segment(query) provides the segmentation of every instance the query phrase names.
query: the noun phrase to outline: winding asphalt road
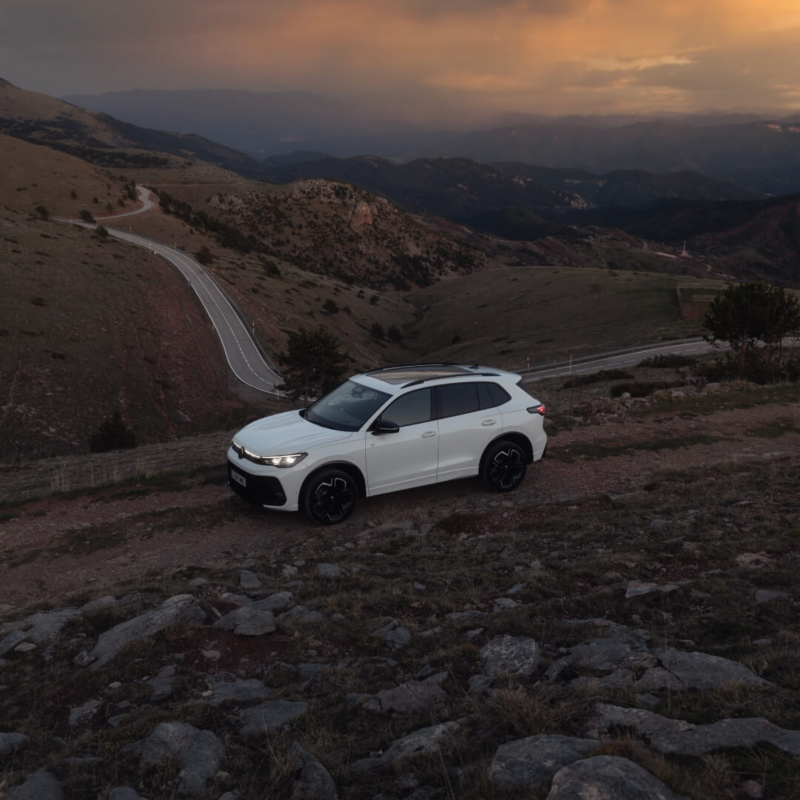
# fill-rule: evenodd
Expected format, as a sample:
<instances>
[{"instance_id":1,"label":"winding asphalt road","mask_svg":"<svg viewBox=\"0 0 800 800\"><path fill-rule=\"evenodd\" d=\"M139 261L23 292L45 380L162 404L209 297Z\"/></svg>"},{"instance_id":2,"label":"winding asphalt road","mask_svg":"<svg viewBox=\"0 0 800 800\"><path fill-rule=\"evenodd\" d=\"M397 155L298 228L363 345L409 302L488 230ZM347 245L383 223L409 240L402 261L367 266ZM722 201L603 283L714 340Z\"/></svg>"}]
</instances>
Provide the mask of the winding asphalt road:
<instances>
[{"instance_id":1,"label":"winding asphalt road","mask_svg":"<svg viewBox=\"0 0 800 800\"><path fill-rule=\"evenodd\" d=\"M119 219L147 212L155 206L150 191L144 187L137 186L138 196L143 205L139 209L99 219L110 235L154 252L172 264L184 275L203 305L221 341L229 366L236 377L251 388L273 395L277 394L275 387L280 381L280 376L264 358L249 329L236 312L227 297L202 265L182 251L145 237L107 227ZM560 362L521 372L525 384L548 378L584 374L603 369L629 367L650 356L674 353L692 355L709 353L719 349L697 338L668 344L646 346L588 357L574 362ZM96 227L76 220L64 220L87 227Z\"/></svg>"},{"instance_id":2,"label":"winding asphalt road","mask_svg":"<svg viewBox=\"0 0 800 800\"><path fill-rule=\"evenodd\" d=\"M274 396L281 377L263 357L248 327L239 316L224 293L202 265L180 250L139 235L118 230L109 226L122 217L128 217L149 211L154 205L149 189L139 186L137 190L144 207L128 212L99 219L110 235L148 250L163 258L176 267L185 277L197 295L206 311L222 344L228 364L236 377L249 387ZM67 220L91 229L97 226L74 220Z\"/></svg>"}]
</instances>

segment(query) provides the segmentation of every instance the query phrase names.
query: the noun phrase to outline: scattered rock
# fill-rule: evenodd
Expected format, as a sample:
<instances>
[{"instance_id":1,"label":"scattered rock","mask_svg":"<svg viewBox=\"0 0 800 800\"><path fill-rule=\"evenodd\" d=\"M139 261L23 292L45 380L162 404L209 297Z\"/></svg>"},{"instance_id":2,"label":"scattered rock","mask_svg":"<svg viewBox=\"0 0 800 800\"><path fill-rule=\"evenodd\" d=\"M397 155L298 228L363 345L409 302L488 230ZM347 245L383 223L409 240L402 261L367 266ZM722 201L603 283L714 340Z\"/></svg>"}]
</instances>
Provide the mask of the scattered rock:
<instances>
[{"instance_id":1,"label":"scattered rock","mask_svg":"<svg viewBox=\"0 0 800 800\"><path fill-rule=\"evenodd\" d=\"M292 789L291 800L338 800L338 794L335 782L326 768L310 754L299 746L299 742L294 742L288 753L288 757L296 775Z\"/></svg>"},{"instance_id":2,"label":"scattered rock","mask_svg":"<svg viewBox=\"0 0 800 800\"><path fill-rule=\"evenodd\" d=\"M385 639L386 635L391 631L397 628L399 624L397 620L391 620L390 622L373 632L369 635L379 638Z\"/></svg>"},{"instance_id":3,"label":"scattered rock","mask_svg":"<svg viewBox=\"0 0 800 800\"><path fill-rule=\"evenodd\" d=\"M752 685L771 686L771 683L757 676L742 664L720 657L698 652L687 653L668 647L661 647L652 651L665 668L689 688L705 690L713 688L729 683L739 683Z\"/></svg>"},{"instance_id":4,"label":"scattered rock","mask_svg":"<svg viewBox=\"0 0 800 800\"><path fill-rule=\"evenodd\" d=\"M15 647L14 650L15 652L24 653L30 652L37 649L37 645L31 642L23 642Z\"/></svg>"},{"instance_id":5,"label":"scattered rock","mask_svg":"<svg viewBox=\"0 0 800 800\"><path fill-rule=\"evenodd\" d=\"M282 613L277 618L280 623L292 622L297 623L318 623L322 621L322 614L318 611L314 611L302 605L298 605Z\"/></svg>"},{"instance_id":6,"label":"scattered rock","mask_svg":"<svg viewBox=\"0 0 800 800\"><path fill-rule=\"evenodd\" d=\"M210 704L216 706L228 701L245 702L268 699L273 695L272 690L265 686L263 682L257 679L239 679L232 682L220 681L213 684L211 688L212 693L208 700Z\"/></svg>"},{"instance_id":7,"label":"scattered rock","mask_svg":"<svg viewBox=\"0 0 800 800\"><path fill-rule=\"evenodd\" d=\"M410 630L404 627L397 627L387 633L385 640L387 644L392 650L396 650L408 644L412 637Z\"/></svg>"},{"instance_id":8,"label":"scattered rock","mask_svg":"<svg viewBox=\"0 0 800 800\"><path fill-rule=\"evenodd\" d=\"M766 603L772 600L785 598L788 596L786 592L760 589L755 592L755 599L758 604Z\"/></svg>"},{"instance_id":9,"label":"scattered rock","mask_svg":"<svg viewBox=\"0 0 800 800\"><path fill-rule=\"evenodd\" d=\"M391 765L404 758L420 754L438 753L462 726L462 720L447 722L417 730L393 742L382 755L377 757L361 759L351 764L351 769L357 773L364 772Z\"/></svg>"},{"instance_id":10,"label":"scattered rock","mask_svg":"<svg viewBox=\"0 0 800 800\"><path fill-rule=\"evenodd\" d=\"M525 788L535 788L551 780L558 770L582 758L599 745L593 740L554 735L538 735L510 742L499 747L491 764L490 775L493 784L502 789Z\"/></svg>"},{"instance_id":11,"label":"scattered rock","mask_svg":"<svg viewBox=\"0 0 800 800\"><path fill-rule=\"evenodd\" d=\"M345 576L346 572L342 568L337 565L328 563L318 563L315 569L315 575L320 578L325 579L336 579Z\"/></svg>"},{"instance_id":12,"label":"scattered rock","mask_svg":"<svg viewBox=\"0 0 800 800\"><path fill-rule=\"evenodd\" d=\"M770 638L760 638L752 642L753 645L759 647L765 647L773 645L773 640Z\"/></svg>"},{"instance_id":13,"label":"scattered rock","mask_svg":"<svg viewBox=\"0 0 800 800\"><path fill-rule=\"evenodd\" d=\"M35 772L27 775L23 783L10 789L9 800L63 800L64 794L61 783L46 769L40 769Z\"/></svg>"},{"instance_id":14,"label":"scattered rock","mask_svg":"<svg viewBox=\"0 0 800 800\"><path fill-rule=\"evenodd\" d=\"M644 709L626 708L600 704L598 710L600 723L607 729L618 727L634 730L647 738L652 748L664 754L699 755L723 748L753 748L763 741L795 756L800 756L800 731L783 729L762 718L740 718L723 720L707 725L694 725L687 722L667 718Z\"/></svg>"},{"instance_id":15,"label":"scattered rock","mask_svg":"<svg viewBox=\"0 0 800 800\"><path fill-rule=\"evenodd\" d=\"M169 697L172 693L172 686L171 679L176 673L177 669L177 665L170 665L165 667L154 677L147 681L148 685L152 687L151 702L159 702Z\"/></svg>"},{"instance_id":16,"label":"scattered rock","mask_svg":"<svg viewBox=\"0 0 800 800\"><path fill-rule=\"evenodd\" d=\"M78 608L70 607L48 612L39 612L32 615L23 620L0 625L0 635L5 636L0 643L0 656L16 648L22 641L38 645L46 641L61 630L66 623L81 612Z\"/></svg>"},{"instance_id":17,"label":"scattered rock","mask_svg":"<svg viewBox=\"0 0 800 800\"><path fill-rule=\"evenodd\" d=\"M451 620L458 621L466 619L484 619L488 617L489 613L476 610L467 610L469 611L457 612L453 612L446 615L446 618Z\"/></svg>"},{"instance_id":18,"label":"scattered rock","mask_svg":"<svg viewBox=\"0 0 800 800\"><path fill-rule=\"evenodd\" d=\"M498 598L494 600L493 607L493 611L497 612L505 610L509 610L517 607L517 603L513 599L509 598Z\"/></svg>"},{"instance_id":19,"label":"scattered rock","mask_svg":"<svg viewBox=\"0 0 800 800\"><path fill-rule=\"evenodd\" d=\"M625 596L626 599L645 596L655 594L665 595L677 590L679 586L675 584L665 584L661 585L637 581L630 581L627 586Z\"/></svg>"},{"instance_id":20,"label":"scattered rock","mask_svg":"<svg viewBox=\"0 0 800 800\"><path fill-rule=\"evenodd\" d=\"M247 589L256 589L261 588L262 584L258 577L252 572L246 569L238 569L237 574L240 587Z\"/></svg>"},{"instance_id":21,"label":"scattered rock","mask_svg":"<svg viewBox=\"0 0 800 800\"><path fill-rule=\"evenodd\" d=\"M483 673L493 677L507 672L523 676L530 676L538 666L540 658L539 648L534 639L522 637L513 637L508 635L494 639L483 647L480 652L483 663Z\"/></svg>"},{"instance_id":22,"label":"scattered rock","mask_svg":"<svg viewBox=\"0 0 800 800\"><path fill-rule=\"evenodd\" d=\"M155 766L166 760L176 758L181 766L178 787L179 793L191 796L198 796L205 793L208 780L213 777L220 767L225 754L224 745L212 732L198 729L185 722L160 723L148 738L123 747L121 752L138 754L140 768L147 768Z\"/></svg>"},{"instance_id":23,"label":"scattered rock","mask_svg":"<svg viewBox=\"0 0 800 800\"><path fill-rule=\"evenodd\" d=\"M192 595L185 594L172 597L154 609L120 624L101 634L93 650L77 663L81 666L89 665L89 670L96 670L108 663L127 644L147 638L169 626L178 623L204 622L206 615Z\"/></svg>"},{"instance_id":24,"label":"scattered rock","mask_svg":"<svg viewBox=\"0 0 800 800\"><path fill-rule=\"evenodd\" d=\"M76 727L83 719L92 717L102 704L102 700L91 700L81 706L72 708L69 715L68 723L69 727Z\"/></svg>"},{"instance_id":25,"label":"scattered rock","mask_svg":"<svg viewBox=\"0 0 800 800\"><path fill-rule=\"evenodd\" d=\"M292 592L284 591L273 594L265 598L252 603L249 608L262 611L280 612L292 607L294 603Z\"/></svg>"},{"instance_id":26,"label":"scattered rock","mask_svg":"<svg viewBox=\"0 0 800 800\"><path fill-rule=\"evenodd\" d=\"M253 734L277 730L293 719L306 714L308 707L308 703L282 700L274 700L252 708L242 710L239 714L242 724L238 733L245 736Z\"/></svg>"},{"instance_id":27,"label":"scattered rock","mask_svg":"<svg viewBox=\"0 0 800 800\"><path fill-rule=\"evenodd\" d=\"M754 800L761 800L764 796L764 786L755 780L747 780L741 784L741 790L745 797L751 798Z\"/></svg>"},{"instance_id":28,"label":"scattered rock","mask_svg":"<svg viewBox=\"0 0 800 800\"><path fill-rule=\"evenodd\" d=\"M336 622L342 622L346 619L345 618L341 613L336 612L330 615L332 616L330 617L331 621Z\"/></svg>"},{"instance_id":29,"label":"scattered rock","mask_svg":"<svg viewBox=\"0 0 800 800\"><path fill-rule=\"evenodd\" d=\"M107 719L107 723L110 727L115 728L119 726L130 714L125 713L123 714L115 715Z\"/></svg>"},{"instance_id":30,"label":"scattered rock","mask_svg":"<svg viewBox=\"0 0 800 800\"><path fill-rule=\"evenodd\" d=\"M29 737L23 734L10 732L0 732L0 759L26 747L29 742Z\"/></svg>"},{"instance_id":31,"label":"scattered rock","mask_svg":"<svg viewBox=\"0 0 800 800\"><path fill-rule=\"evenodd\" d=\"M447 672L431 676L422 682L416 681L409 681L392 689L380 691L361 705L366 710L381 713L414 713L429 710L439 703L446 702L447 696L440 685L447 676Z\"/></svg>"},{"instance_id":32,"label":"scattered rock","mask_svg":"<svg viewBox=\"0 0 800 800\"><path fill-rule=\"evenodd\" d=\"M554 776L550 792L547 796L547 800L586 800L592 797L601 800L687 800L687 798L676 794L658 779L628 759L611 756L595 756L564 767Z\"/></svg>"},{"instance_id":33,"label":"scattered rock","mask_svg":"<svg viewBox=\"0 0 800 800\"><path fill-rule=\"evenodd\" d=\"M275 620L271 611L259 610L249 606L243 606L230 612L214 623L212 628L231 631L238 636L259 636L274 632L276 628Z\"/></svg>"},{"instance_id":34,"label":"scattered rock","mask_svg":"<svg viewBox=\"0 0 800 800\"><path fill-rule=\"evenodd\" d=\"M478 674L470 677L468 685L470 694L481 695L489 691L493 682L493 678L485 675Z\"/></svg>"}]
</instances>

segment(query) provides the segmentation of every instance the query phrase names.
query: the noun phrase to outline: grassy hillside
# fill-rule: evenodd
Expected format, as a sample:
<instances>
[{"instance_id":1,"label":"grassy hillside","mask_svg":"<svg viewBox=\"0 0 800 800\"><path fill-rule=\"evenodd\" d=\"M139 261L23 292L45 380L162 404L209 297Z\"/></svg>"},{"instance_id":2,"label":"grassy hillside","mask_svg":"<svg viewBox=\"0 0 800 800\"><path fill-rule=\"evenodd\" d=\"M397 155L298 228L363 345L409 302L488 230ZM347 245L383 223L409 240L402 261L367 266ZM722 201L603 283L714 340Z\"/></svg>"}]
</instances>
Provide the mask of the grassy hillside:
<instances>
[{"instance_id":1,"label":"grassy hillside","mask_svg":"<svg viewBox=\"0 0 800 800\"><path fill-rule=\"evenodd\" d=\"M680 338L700 334L700 323L680 320L675 288L680 279L675 276L605 270L543 267L513 267L478 273L419 290L409 297L419 315L411 342L433 360L478 362L514 369L524 368L528 354L534 365L672 338ZM709 282L709 294L721 284Z\"/></svg>"},{"instance_id":2,"label":"grassy hillside","mask_svg":"<svg viewBox=\"0 0 800 800\"><path fill-rule=\"evenodd\" d=\"M0 148L4 158L3 179L0 183L0 205L33 213L41 205L52 215L77 216L83 208L97 215L130 208L134 205L129 195L129 185L118 176L78 158L18 139L0 134Z\"/></svg>"},{"instance_id":3,"label":"grassy hillside","mask_svg":"<svg viewBox=\"0 0 800 800\"><path fill-rule=\"evenodd\" d=\"M0 438L3 442L3 462L88 451L88 439L117 407L140 441L162 441L235 423L249 411L229 385L230 378L224 356L202 310L173 268L141 249L64 223L40 221L22 212L0 208L0 393Z\"/></svg>"}]
</instances>

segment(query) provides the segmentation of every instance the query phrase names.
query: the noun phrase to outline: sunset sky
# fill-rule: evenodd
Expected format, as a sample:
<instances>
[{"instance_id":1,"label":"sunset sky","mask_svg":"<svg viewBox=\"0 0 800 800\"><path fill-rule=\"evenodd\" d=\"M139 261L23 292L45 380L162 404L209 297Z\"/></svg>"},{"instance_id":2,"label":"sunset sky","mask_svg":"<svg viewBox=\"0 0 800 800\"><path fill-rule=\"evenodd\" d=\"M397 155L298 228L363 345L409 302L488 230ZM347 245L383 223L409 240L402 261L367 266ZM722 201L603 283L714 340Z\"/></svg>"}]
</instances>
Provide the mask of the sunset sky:
<instances>
[{"instance_id":1,"label":"sunset sky","mask_svg":"<svg viewBox=\"0 0 800 800\"><path fill-rule=\"evenodd\" d=\"M800 4L795 0L571 0L415 0L145 0L124 3L109 0L0 0L0 75L25 88L60 95L141 88L241 88L261 91L304 90L370 99L387 112L410 118L451 114L468 116L505 111L560 113L719 109L800 109Z\"/></svg>"}]
</instances>

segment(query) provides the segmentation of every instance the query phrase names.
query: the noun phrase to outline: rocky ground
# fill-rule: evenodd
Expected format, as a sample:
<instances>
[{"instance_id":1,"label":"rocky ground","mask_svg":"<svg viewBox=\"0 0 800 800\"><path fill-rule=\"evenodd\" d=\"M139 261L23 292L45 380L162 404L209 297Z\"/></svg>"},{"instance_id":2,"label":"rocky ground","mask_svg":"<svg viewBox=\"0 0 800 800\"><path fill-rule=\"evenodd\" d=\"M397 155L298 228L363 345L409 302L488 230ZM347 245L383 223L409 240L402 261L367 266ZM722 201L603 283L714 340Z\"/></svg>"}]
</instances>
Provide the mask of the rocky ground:
<instances>
[{"instance_id":1,"label":"rocky ground","mask_svg":"<svg viewBox=\"0 0 800 800\"><path fill-rule=\"evenodd\" d=\"M0 796L24 798L339 798L397 800L432 798L783 798L800 798L800 651L798 594L800 450L796 386L761 389L736 387L657 398L648 405L620 403L585 415L551 387L558 414L547 458L512 496L493 496L468 481L365 501L348 524L330 530L247 507L228 494L217 469L7 506L0 530L2 550L0 653Z\"/></svg>"}]
</instances>

